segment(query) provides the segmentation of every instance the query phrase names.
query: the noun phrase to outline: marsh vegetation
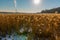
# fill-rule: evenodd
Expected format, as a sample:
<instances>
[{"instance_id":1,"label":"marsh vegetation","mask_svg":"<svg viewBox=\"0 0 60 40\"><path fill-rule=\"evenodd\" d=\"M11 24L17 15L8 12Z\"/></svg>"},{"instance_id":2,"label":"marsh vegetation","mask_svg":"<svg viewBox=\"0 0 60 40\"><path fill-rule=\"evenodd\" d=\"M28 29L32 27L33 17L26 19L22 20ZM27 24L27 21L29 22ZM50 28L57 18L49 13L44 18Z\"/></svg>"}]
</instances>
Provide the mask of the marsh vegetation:
<instances>
[{"instance_id":1,"label":"marsh vegetation","mask_svg":"<svg viewBox=\"0 0 60 40\"><path fill-rule=\"evenodd\" d=\"M60 40L59 37L60 39L60 14L33 14L35 15L31 14L0 14L0 40Z\"/></svg>"}]
</instances>

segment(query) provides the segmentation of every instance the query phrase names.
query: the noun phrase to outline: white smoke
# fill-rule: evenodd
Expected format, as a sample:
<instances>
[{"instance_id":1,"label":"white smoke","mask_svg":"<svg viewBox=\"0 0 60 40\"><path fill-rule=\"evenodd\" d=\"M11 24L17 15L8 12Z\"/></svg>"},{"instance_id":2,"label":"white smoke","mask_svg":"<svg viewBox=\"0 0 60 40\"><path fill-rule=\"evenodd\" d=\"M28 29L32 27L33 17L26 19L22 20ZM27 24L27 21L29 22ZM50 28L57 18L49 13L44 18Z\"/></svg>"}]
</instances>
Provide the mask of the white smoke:
<instances>
[{"instance_id":1,"label":"white smoke","mask_svg":"<svg viewBox=\"0 0 60 40\"><path fill-rule=\"evenodd\" d=\"M17 3L16 5L16 0L14 0L14 6L16 11L17 11L16 9Z\"/></svg>"}]
</instances>

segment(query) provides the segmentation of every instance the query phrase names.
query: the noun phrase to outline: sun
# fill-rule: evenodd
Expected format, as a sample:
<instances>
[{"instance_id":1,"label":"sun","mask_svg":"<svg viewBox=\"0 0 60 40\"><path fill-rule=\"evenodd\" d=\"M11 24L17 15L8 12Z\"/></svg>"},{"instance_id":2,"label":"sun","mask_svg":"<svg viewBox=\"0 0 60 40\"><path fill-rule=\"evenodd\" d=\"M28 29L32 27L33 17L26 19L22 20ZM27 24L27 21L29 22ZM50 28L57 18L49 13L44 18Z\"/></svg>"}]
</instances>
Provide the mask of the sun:
<instances>
[{"instance_id":1,"label":"sun","mask_svg":"<svg viewBox=\"0 0 60 40\"><path fill-rule=\"evenodd\" d=\"M42 0L35 0L33 1L35 5L36 5L40 4Z\"/></svg>"}]
</instances>

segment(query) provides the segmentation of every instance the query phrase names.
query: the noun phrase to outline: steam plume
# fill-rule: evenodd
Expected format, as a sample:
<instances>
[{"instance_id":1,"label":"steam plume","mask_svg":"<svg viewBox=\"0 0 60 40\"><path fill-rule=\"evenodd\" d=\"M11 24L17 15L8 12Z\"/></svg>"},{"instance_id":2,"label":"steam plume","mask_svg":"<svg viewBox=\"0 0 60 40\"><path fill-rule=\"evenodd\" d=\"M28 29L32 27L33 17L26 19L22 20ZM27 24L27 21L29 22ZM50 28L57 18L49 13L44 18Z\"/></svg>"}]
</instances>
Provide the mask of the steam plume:
<instances>
[{"instance_id":1,"label":"steam plume","mask_svg":"<svg viewBox=\"0 0 60 40\"><path fill-rule=\"evenodd\" d=\"M16 0L14 0L14 3L15 11L17 11L16 6Z\"/></svg>"}]
</instances>

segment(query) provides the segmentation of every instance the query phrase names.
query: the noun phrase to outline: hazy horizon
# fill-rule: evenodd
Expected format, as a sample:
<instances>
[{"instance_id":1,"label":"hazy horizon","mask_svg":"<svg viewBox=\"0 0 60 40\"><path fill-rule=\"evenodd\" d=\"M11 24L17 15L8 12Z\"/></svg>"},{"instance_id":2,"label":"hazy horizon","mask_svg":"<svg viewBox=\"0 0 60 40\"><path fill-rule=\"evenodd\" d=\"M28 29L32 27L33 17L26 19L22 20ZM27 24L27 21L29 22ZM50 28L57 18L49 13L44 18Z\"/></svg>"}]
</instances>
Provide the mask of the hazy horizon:
<instances>
[{"instance_id":1,"label":"hazy horizon","mask_svg":"<svg viewBox=\"0 0 60 40\"><path fill-rule=\"evenodd\" d=\"M32 0L0 0L0 13L1 11L4 12L15 12L16 9L18 13L19 12L25 12L30 13L41 12L42 10L55 8L58 7L60 7L60 0L39 0L40 2L38 4L38 1L34 3L34 1Z\"/></svg>"}]
</instances>

